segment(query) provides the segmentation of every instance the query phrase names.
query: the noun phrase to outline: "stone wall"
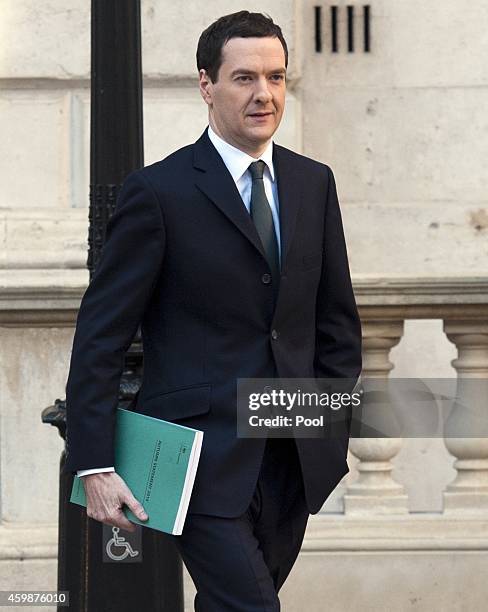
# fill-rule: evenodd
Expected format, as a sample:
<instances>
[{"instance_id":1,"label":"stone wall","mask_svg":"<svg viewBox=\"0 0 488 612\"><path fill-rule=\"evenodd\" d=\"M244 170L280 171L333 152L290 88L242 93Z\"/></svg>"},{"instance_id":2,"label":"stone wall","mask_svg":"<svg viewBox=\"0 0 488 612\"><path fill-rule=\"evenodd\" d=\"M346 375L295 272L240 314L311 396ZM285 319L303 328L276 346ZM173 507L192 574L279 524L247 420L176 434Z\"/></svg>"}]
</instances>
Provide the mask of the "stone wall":
<instances>
[{"instance_id":1,"label":"stone wall","mask_svg":"<svg viewBox=\"0 0 488 612\"><path fill-rule=\"evenodd\" d=\"M331 165L336 177L355 285L367 278L487 277L488 208L486 159L488 155L488 66L486 62L488 5L480 0L461 5L454 1L378 0L371 3L371 53L344 51L346 0L338 0L340 53L330 53L329 4L308 0L271 0L247 3L246 9L268 12L282 27L290 49L289 86L285 116L276 141ZM54 588L57 505L57 466L62 443L55 430L40 423L40 409L63 397L77 305L87 281L86 256L89 150L90 3L73 0L3 0L0 28L0 153L0 463L0 588ZM242 9L242 2L217 0L179 3L166 0L142 0L144 92L145 164L151 163L197 138L206 126L206 108L198 93L195 60L196 41L201 31L219 15ZM454 472L442 444L414 441L395 460L395 469L409 491L411 510L440 511L441 492ZM434 320L407 321L403 339L392 351L395 376L454 376L450 361L457 353ZM356 477L353 457L351 473L323 508L324 515L340 514L345 486ZM314 49L314 6L321 4L323 16L323 52ZM427 484L420 478L426 453L432 462ZM307 570L300 573L298 592L307 592ZM319 572L342 567L329 558ZM356 32L360 33L360 4L356 2ZM300 607L290 590L290 612Z\"/></svg>"}]
</instances>

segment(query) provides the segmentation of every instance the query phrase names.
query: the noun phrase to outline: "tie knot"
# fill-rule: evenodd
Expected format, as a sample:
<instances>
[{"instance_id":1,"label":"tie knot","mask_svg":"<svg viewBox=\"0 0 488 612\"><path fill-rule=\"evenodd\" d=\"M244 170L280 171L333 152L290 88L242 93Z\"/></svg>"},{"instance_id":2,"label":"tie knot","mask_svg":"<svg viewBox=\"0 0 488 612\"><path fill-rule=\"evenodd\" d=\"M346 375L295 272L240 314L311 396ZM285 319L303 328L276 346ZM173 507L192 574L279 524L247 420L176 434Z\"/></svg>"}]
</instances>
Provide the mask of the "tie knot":
<instances>
[{"instance_id":1,"label":"tie knot","mask_svg":"<svg viewBox=\"0 0 488 612\"><path fill-rule=\"evenodd\" d=\"M255 162L252 162L249 166L249 170L251 174L253 180L258 179L262 179L263 177L264 170L266 166L266 164L263 160L259 160Z\"/></svg>"}]
</instances>

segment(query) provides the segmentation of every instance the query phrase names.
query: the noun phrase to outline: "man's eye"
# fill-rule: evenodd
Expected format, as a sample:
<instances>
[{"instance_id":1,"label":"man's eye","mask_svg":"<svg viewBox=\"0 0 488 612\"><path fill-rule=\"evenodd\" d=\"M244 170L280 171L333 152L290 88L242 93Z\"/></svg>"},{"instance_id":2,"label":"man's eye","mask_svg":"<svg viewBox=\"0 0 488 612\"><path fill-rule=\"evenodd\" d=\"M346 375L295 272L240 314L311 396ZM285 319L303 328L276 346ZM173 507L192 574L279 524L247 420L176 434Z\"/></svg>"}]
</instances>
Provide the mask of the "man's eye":
<instances>
[{"instance_id":1,"label":"man's eye","mask_svg":"<svg viewBox=\"0 0 488 612\"><path fill-rule=\"evenodd\" d=\"M244 81L250 80L250 77L246 75L242 75L237 77L237 80Z\"/></svg>"},{"instance_id":2,"label":"man's eye","mask_svg":"<svg viewBox=\"0 0 488 612\"><path fill-rule=\"evenodd\" d=\"M275 74L277 75L272 75L272 77L271 78L275 80L284 80L284 75L282 74Z\"/></svg>"}]
</instances>

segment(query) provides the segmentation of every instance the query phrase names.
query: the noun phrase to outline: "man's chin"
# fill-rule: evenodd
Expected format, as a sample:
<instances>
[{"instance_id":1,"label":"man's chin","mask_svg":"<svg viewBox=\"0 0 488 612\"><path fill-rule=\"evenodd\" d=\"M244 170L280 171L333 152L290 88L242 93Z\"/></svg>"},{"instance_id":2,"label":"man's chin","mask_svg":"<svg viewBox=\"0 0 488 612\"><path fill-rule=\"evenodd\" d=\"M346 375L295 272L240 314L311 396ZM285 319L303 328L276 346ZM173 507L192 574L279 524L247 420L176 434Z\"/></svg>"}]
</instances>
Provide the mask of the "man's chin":
<instances>
[{"instance_id":1,"label":"man's chin","mask_svg":"<svg viewBox=\"0 0 488 612\"><path fill-rule=\"evenodd\" d=\"M277 126L272 127L268 125L255 125L257 126L248 127L247 133L248 133L250 140L254 141L257 144L262 144L270 140L274 134L277 128Z\"/></svg>"}]
</instances>

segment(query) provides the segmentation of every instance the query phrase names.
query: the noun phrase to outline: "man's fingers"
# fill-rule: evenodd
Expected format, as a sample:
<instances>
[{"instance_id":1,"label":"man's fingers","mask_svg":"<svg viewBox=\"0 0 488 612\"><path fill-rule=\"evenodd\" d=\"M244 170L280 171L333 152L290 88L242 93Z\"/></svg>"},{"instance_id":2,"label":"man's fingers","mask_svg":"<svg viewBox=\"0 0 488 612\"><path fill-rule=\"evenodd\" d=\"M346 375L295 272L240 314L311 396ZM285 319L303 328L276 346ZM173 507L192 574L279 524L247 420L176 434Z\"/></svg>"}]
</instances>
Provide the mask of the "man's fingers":
<instances>
[{"instance_id":1,"label":"man's fingers","mask_svg":"<svg viewBox=\"0 0 488 612\"><path fill-rule=\"evenodd\" d=\"M118 527L122 529L127 530L132 532L135 531L135 526L127 519L123 513L121 508L119 508L109 513L99 513L92 511L89 508L87 511L87 515L91 518L106 525Z\"/></svg>"},{"instance_id":2,"label":"man's fingers","mask_svg":"<svg viewBox=\"0 0 488 612\"><path fill-rule=\"evenodd\" d=\"M108 524L121 528L130 532L134 532L136 529L135 525L128 520L123 513L123 512L120 508L116 515L112 518Z\"/></svg>"},{"instance_id":3,"label":"man's fingers","mask_svg":"<svg viewBox=\"0 0 488 612\"><path fill-rule=\"evenodd\" d=\"M124 514L122 510L123 505L126 504L133 514L141 521L145 521L149 518L142 505L134 496L123 480L117 473L113 472L89 475L85 476L84 486L87 497L87 512L88 516L100 522L133 532L135 528L134 524L130 522Z\"/></svg>"},{"instance_id":4,"label":"man's fingers","mask_svg":"<svg viewBox=\"0 0 488 612\"><path fill-rule=\"evenodd\" d=\"M149 518L142 505L138 500L132 496L127 496L124 500L124 502L138 519L142 520L146 520Z\"/></svg>"}]
</instances>

